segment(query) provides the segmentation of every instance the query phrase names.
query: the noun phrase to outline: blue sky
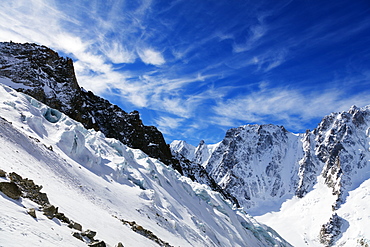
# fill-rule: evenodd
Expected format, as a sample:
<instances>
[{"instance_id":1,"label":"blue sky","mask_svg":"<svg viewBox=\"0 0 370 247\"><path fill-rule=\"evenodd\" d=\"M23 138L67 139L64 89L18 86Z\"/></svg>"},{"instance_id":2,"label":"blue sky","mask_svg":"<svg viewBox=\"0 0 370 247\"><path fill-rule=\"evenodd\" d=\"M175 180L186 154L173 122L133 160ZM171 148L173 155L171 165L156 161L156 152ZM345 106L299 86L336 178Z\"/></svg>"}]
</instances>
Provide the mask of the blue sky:
<instances>
[{"instance_id":1,"label":"blue sky","mask_svg":"<svg viewBox=\"0 0 370 247\"><path fill-rule=\"evenodd\" d=\"M195 145L202 139L209 143L215 143L222 139L227 129L250 123L283 125L288 131L299 132L315 128L323 116L335 112L348 110L352 105L363 106L370 104L370 0L295 0L291 1L193 0L164 1L148 0L106 1L86 0L64 1L42 0L1 0L0 5L0 41L31 42L45 45L74 60L77 77L80 85L118 105L126 111L139 110L144 124L157 126L164 134L168 143L177 138Z\"/></svg>"}]
</instances>

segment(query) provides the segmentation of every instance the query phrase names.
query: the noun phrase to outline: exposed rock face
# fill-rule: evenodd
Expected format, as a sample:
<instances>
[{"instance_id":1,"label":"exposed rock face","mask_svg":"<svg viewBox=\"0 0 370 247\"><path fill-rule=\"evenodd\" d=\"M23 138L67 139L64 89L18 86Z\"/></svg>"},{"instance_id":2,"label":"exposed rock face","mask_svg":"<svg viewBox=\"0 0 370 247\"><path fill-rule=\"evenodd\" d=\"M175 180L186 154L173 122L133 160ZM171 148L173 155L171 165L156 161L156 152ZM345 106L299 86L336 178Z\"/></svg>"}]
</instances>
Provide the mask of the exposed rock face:
<instances>
[{"instance_id":1,"label":"exposed rock face","mask_svg":"<svg viewBox=\"0 0 370 247\"><path fill-rule=\"evenodd\" d=\"M333 206L336 210L340 205L344 201L348 191L357 187L363 181L363 177L364 172L368 172L370 156L369 152L370 122L370 106L361 109L354 106L347 112L334 113L324 118L317 128L313 132L316 138L316 154L324 166L322 170L322 175L325 179L325 183L332 189L334 195L337 195L337 201Z\"/></svg>"},{"instance_id":2,"label":"exposed rock face","mask_svg":"<svg viewBox=\"0 0 370 247\"><path fill-rule=\"evenodd\" d=\"M207 171L223 189L227 191L232 195L236 197L241 205L247 208L253 208L261 206L255 203L256 200L271 200L282 197L287 194L294 193L294 186L298 178L295 176L299 157L301 150L298 149L299 138L288 132L282 127L271 125L249 125L228 130L224 139L218 147L212 154L206 166ZM289 148L293 142L296 147Z\"/></svg>"},{"instance_id":3,"label":"exposed rock face","mask_svg":"<svg viewBox=\"0 0 370 247\"><path fill-rule=\"evenodd\" d=\"M214 181L206 173L204 168L183 159L178 159L172 156L171 150L165 141L161 132L154 126L145 126L142 122L138 111L127 113L117 106L102 98L95 95L91 92L87 92L79 87L75 76L72 59L60 57L57 53L46 47L34 44L0 43L0 78L5 77L12 80L11 86L16 89L29 95L55 109L49 109L45 114L45 118L52 123L58 121L61 116L61 112L80 122L88 129L93 128L102 132L108 137L117 139L130 147L140 149L151 157L157 158L163 162L171 166L182 174L196 181L208 184L217 191L222 191ZM236 201L230 196L228 197L233 201Z\"/></svg>"},{"instance_id":4,"label":"exposed rock face","mask_svg":"<svg viewBox=\"0 0 370 247\"><path fill-rule=\"evenodd\" d=\"M74 71L73 63L71 59L61 57L55 52L47 47L34 44L21 44L4 42L0 44L0 77L5 77L10 79L14 82L11 86L22 92L28 94L36 99L82 123L88 129L93 128L102 132L108 137L117 139L130 147L140 149L152 157L157 158L168 164L172 162L171 152L162 135L155 126L145 126L140 119L139 113L135 111L127 113L117 106L95 95L80 88L77 82ZM49 118L56 117L50 111Z\"/></svg>"},{"instance_id":5,"label":"exposed rock face","mask_svg":"<svg viewBox=\"0 0 370 247\"><path fill-rule=\"evenodd\" d=\"M321 229L320 232L319 239L320 237L320 242L326 246L331 246L335 243L336 239L340 236L341 232L341 228L343 220L344 219L340 218L336 213L334 214L333 214L328 223L324 224Z\"/></svg>"},{"instance_id":6,"label":"exposed rock face","mask_svg":"<svg viewBox=\"0 0 370 247\"><path fill-rule=\"evenodd\" d=\"M337 200L332 204L335 211L345 199L346 192L358 186L363 180L363 175L369 168L370 155L369 151L370 119L370 107L361 108L353 107L348 112L334 113L324 118L315 130L300 134L293 134L287 131L282 127L271 125L248 125L235 128L229 130L220 144L212 151L207 154L208 150L203 141L192 154L193 147L185 151L186 145L181 145L182 153L190 152L190 158L206 167L207 174L223 189L237 199L240 205L246 208L248 212L254 212L253 210L272 202L278 203L280 199L294 196L303 197L310 191L317 182L318 175L324 177L326 185L333 189L333 194L337 196ZM171 145L174 153L178 153L176 146Z\"/></svg>"},{"instance_id":7,"label":"exposed rock face","mask_svg":"<svg viewBox=\"0 0 370 247\"><path fill-rule=\"evenodd\" d=\"M220 193L224 198L229 200L235 205L240 208L240 205L237 199L227 191L222 188L216 182L207 172L205 168L201 165L195 162L193 162L189 160L180 154L175 152L173 154L177 162L175 167L174 168L182 172L181 173L181 174L199 183L208 185L211 189Z\"/></svg>"},{"instance_id":8,"label":"exposed rock face","mask_svg":"<svg viewBox=\"0 0 370 247\"><path fill-rule=\"evenodd\" d=\"M222 142L210 148L202 141L196 149L194 157L194 162L200 162L205 168L208 175L227 193L234 197L241 206L248 209L258 208L262 205L255 202L265 202L275 201L287 194L295 194L295 186L298 180L297 172L299 160L303 153L298 144L300 137L288 132L282 127L271 125L248 125L237 128L230 129L226 134Z\"/></svg>"}]
</instances>

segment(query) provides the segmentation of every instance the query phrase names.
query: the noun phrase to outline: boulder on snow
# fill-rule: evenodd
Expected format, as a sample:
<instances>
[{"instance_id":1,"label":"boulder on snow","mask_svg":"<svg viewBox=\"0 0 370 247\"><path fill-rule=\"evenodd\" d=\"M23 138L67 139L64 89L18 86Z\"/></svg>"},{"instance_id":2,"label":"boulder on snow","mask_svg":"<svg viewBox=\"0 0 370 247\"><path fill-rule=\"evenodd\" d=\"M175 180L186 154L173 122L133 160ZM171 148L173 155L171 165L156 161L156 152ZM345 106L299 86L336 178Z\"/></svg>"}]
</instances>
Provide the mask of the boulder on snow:
<instances>
[{"instance_id":1,"label":"boulder on snow","mask_svg":"<svg viewBox=\"0 0 370 247\"><path fill-rule=\"evenodd\" d=\"M94 242L90 244L87 245L90 247L106 247L106 245L104 241L96 241L98 242Z\"/></svg>"},{"instance_id":2,"label":"boulder on snow","mask_svg":"<svg viewBox=\"0 0 370 247\"><path fill-rule=\"evenodd\" d=\"M77 223L78 222L71 221L68 226L70 228L72 228L79 231L82 231L82 227L81 224Z\"/></svg>"},{"instance_id":3,"label":"boulder on snow","mask_svg":"<svg viewBox=\"0 0 370 247\"><path fill-rule=\"evenodd\" d=\"M24 194L24 198L28 198L37 203L40 205L46 205L50 203L46 194L39 191L42 189L42 186L37 185L31 180L27 178L23 179L21 176L14 172L11 172L9 175L10 180L16 184Z\"/></svg>"},{"instance_id":4,"label":"boulder on snow","mask_svg":"<svg viewBox=\"0 0 370 247\"><path fill-rule=\"evenodd\" d=\"M120 242L114 247L124 247L122 243Z\"/></svg>"},{"instance_id":5,"label":"boulder on snow","mask_svg":"<svg viewBox=\"0 0 370 247\"><path fill-rule=\"evenodd\" d=\"M34 218L36 218L36 212L35 208L28 208L27 211L28 214Z\"/></svg>"},{"instance_id":6,"label":"boulder on snow","mask_svg":"<svg viewBox=\"0 0 370 247\"><path fill-rule=\"evenodd\" d=\"M94 231L88 229L88 230L82 232L81 235L84 236L85 236L91 240L93 240L97 233Z\"/></svg>"},{"instance_id":7,"label":"boulder on snow","mask_svg":"<svg viewBox=\"0 0 370 247\"><path fill-rule=\"evenodd\" d=\"M82 241L83 241L83 238L79 232L73 232L72 235L74 237Z\"/></svg>"},{"instance_id":8,"label":"boulder on snow","mask_svg":"<svg viewBox=\"0 0 370 247\"><path fill-rule=\"evenodd\" d=\"M4 170L0 169L0 177L6 177L6 172Z\"/></svg>"},{"instance_id":9,"label":"boulder on snow","mask_svg":"<svg viewBox=\"0 0 370 247\"><path fill-rule=\"evenodd\" d=\"M7 196L15 200L18 200L22 194L22 193L18 186L13 182L1 182L0 185L0 191L1 191Z\"/></svg>"},{"instance_id":10,"label":"boulder on snow","mask_svg":"<svg viewBox=\"0 0 370 247\"><path fill-rule=\"evenodd\" d=\"M321 227L319 238L320 236L320 242L326 246L332 246L341 234L341 227L343 223L343 219L336 214L338 213L334 213L326 224L322 225L322 229Z\"/></svg>"},{"instance_id":11,"label":"boulder on snow","mask_svg":"<svg viewBox=\"0 0 370 247\"><path fill-rule=\"evenodd\" d=\"M65 223L70 224L71 221L70 221L68 217L66 217L64 213L57 212L54 216L56 218Z\"/></svg>"},{"instance_id":12,"label":"boulder on snow","mask_svg":"<svg viewBox=\"0 0 370 247\"><path fill-rule=\"evenodd\" d=\"M45 205L42 209L43 213L43 214L49 218L50 219L54 218L56 213L58 213L58 208L50 204Z\"/></svg>"}]
</instances>

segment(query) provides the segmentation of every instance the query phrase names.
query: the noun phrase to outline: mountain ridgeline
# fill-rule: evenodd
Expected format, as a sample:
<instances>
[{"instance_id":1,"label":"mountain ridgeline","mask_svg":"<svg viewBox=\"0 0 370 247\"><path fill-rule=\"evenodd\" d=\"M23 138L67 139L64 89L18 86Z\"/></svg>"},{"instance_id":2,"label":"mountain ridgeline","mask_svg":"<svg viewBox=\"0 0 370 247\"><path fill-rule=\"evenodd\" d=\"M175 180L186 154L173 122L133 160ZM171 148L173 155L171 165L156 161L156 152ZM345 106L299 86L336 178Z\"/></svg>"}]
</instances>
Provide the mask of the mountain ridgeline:
<instances>
[{"instance_id":1,"label":"mountain ridgeline","mask_svg":"<svg viewBox=\"0 0 370 247\"><path fill-rule=\"evenodd\" d=\"M158 159L167 164L172 163L172 157L171 152L163 137L162 133L154 126L145 126L140 119L139 112L135 111L128 113L117 106L104 99L84 90L79 86L75 75L73 63L71 59L61 57L54 51L46 47L28 43L22 44L10 42L0 43L0 77L10 78L14 84L10 85L19 91L27 94L47 105L64 113L73 119L83 124L85 128L90 129L92 128L103 133L108 137L117 139L130 147L140 149L150 156Z\"/></svg>"},{"instance_id":2,"label":"mountain ridgeline","mask_svg":"<svg viewBox=\"0 0 370 247\"><path fill-rule=\"evenodd\" d=\"M303 242L310 241L326 246L334 245L348 229L351 224L357 224L359 218L348 223L351 219L344 219L340 209L346 202L351 192L357 189L370 177L370 106L360 108L353 106L347 112L334 113L324 118L314 130L299 134L293 134L281 126L271 125L246 125L228 130L223 140L216 144L208 145L202 140L197 148L182 141L174 141L170 146L166 144L162 134L156 127L142 125L138 111L128 113L104 99L82 89L78 84L71 59L62 57L47 47L34 44L21 44L3 41L0 45L0 81L34 98L80 122L85 128L100 131L107 137L116 139L131 148L140 149L151 157L156 158L195 181L209 186L220 193L237 207L243 207L245 211L255 216L261 216L280 209L287 200L294 198L303 199L320 183L330 190L333 197L327 206L331 216L324 219L312 239L302 233ZM359 235L353 241L370 243L366 238ZM52 120L54 112L50 110L48 118ZM346 243L346 239L341 242Z\"/></svg>"},{"instance_id":3,"label":"mountain ridgeline","mask_svg":"<svg viewBox=\"0 0 370 247\"><path fill-rule=\"evenodd\" d=\"M85 128L100 131L107 137L117 139L127 146L141 150L151 157L156 158L166 164L171 166L179 172L197 182L208 185L214 190L220 193L239 207L237 200L221 188L206 172L202 166L177 155L172 155L169 145L165 141L161 132L155 126L145 126L142 122L138 111L126 112L117 106L89 91L88 92L79 86L74 70L73 61L69 58L60 57L56 52L47 47L29 43L0 42L0 80L2 77L4 83L23 93L27 94L52 108L56 109L82 124Z\"/></svg>"},{"instance_id":4,"label":"mountain ridgeline","mask_svg":"<svg viewBox=\"0 0 370 247\"><path fill-rule=\"evenodd\" d=\"M318 127L311 131L307 130L304 134L294 134L287 131L284 127L272 125L247 125L228 130L224 138L220 143L208 146L202 140L196 148L182 141L174 141L171 145L173 152L185 155L194 162L201 164L221 188L233 196L247 212L256 216L279 210L283 202L293 197L304 198L320 180L331 190L333 198L329 206L333 214L322 227L319 234L321 243L330 247L346 230L344 220L335 213L347 202L348 195L365 181L369 179L370 167L370 106L360 108L353 106L346 112L334 113L323 118Z\"/></svg>"}]
</instances>

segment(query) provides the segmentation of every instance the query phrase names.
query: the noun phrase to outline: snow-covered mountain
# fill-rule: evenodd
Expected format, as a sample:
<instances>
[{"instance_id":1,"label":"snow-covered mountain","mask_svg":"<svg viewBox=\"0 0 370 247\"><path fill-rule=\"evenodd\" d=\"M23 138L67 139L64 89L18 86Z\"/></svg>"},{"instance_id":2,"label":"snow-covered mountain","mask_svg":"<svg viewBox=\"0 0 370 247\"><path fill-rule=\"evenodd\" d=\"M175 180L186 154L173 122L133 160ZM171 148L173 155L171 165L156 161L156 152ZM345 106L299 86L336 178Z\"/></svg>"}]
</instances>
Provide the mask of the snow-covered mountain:
<instances>
[{"instance_id":1,"label":"snow-covered mountain","mask_svg":"<svg viewBox=\"0 0 370 247\"><path fill-rule=\"evenodd\" d=\"M58 53L44 46L27 43L23 44L11 42L0 42L0 77L5 78L2 82L18 90L27 94L51 107L64 113L73 119L83 124L85 128L103 132L107 137L114 138L133 148L139 148L151 157L158 158L167 164L172 162L171 152L163 137L162 133L154 126L147 126L143 125L138 112L135 111L128 113L104 99L93 94L91 91L87 92L79 86L75 75L73 63L71 59L59 56Z\"/></svg>"},{"instance_id":2,"label":"snow-covered mountain","mask_svg":"<svg viewBox=\"0 0 370 247\"><path fill-rule=\"evenodd\" d=\"M182 157L172 154L170 148L166 143L161 132L156 127L143 125L138 111L128 113L106 100L86 91L78 85L74 71L72 59L61 57L54 51L44 46L27 43L23 44L11 42L0 42L0 83L10 86L18 91L25 93L81 123L85 128L100 131L106 136L120 141L127 146L140 149L151 157L158 159L195 181L208 185L214 190L219 192L238 206L236 199L220 188L212 178L206 173L205 168L200 165L192 163Z\"/></svg>"},{"instance_id":3,"label":"snow-covered mountain","mask_svg":"<svg viewBox=\"0 0 370 247\"><path fill-rule=\"evenodd\" d=\"M243 211L234 207L218 193L213 191L207 186L192 181L158 160L150 157L140 150L131 148L114 139L105 137L103 133L85 129L83 125L71 119L64 114L43 104L29 96L15 91L10 87L0 84L0 190L0 211L0 246L88 246L175 246L290 246L270 228L257 222Z\"/></svg>"},{"instance_id":4,"label":"snow-covered mountain","mask_svg":"<svg viewBox=\"0 0 370 247\"><path fill-rule=\"evenodd\" d=\"M363 210L368 204L369 187L363 185L369 183L370 173L370 107L358 108L354 106L348 112L334 113L324 118L317 128L302 134L294 134L289 132L282 127L271 125L248 125L230 129L226 134L224 139L212 149L202 142L197 148L191 147L187 150L181 149L182 153L190 152L189 159L203 165L210 176L226 191L236 198L241 206L258 219L274 227L286 239L296 246L329 246L333 245L342 246L361 246L361 243L370 244L370 231L366 227L370 222L370 214ZM362 201L350 200L353 193L363 195ZM361 213L355 211L351 205L356 205L364 214L357 218L353 216ZM171 145L173 152L178 152L175 145ZM202 157L201 161L195 158Z\"/></svg>"},{"instance_id":5,"label":"snow-covered mountain","mask_svg":"<svg viewBox=\"0 0 370 247\"><path fill-rule=\"evenodd\" d=\"M74 72L72 60L60 57L57 53L44 46L6 42L0 44L0 83L5 84L0 86L0 191L0 209L6 213L0 216L0 246L23 246L25 242L32 246L114 246L120 242L127 246L290 246L267 225L274 227L282 237L295 246L370 246L369 188L370 182L370 106L363 108L352 107L348 112L334 113L324 118L316 129L300 134L290 133L281 126L267 125L247 125L229 130L221 142L210 145L202 141L195 147L183 141L176 141L167 146L161 133L153 126L144 126L137 111L127 113L109 102L79 87ZM260 225L246 211L266 225Z\"/></svg>"}]
</instances>

